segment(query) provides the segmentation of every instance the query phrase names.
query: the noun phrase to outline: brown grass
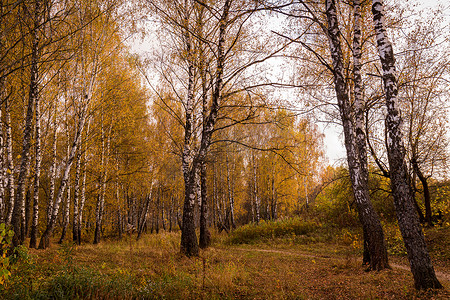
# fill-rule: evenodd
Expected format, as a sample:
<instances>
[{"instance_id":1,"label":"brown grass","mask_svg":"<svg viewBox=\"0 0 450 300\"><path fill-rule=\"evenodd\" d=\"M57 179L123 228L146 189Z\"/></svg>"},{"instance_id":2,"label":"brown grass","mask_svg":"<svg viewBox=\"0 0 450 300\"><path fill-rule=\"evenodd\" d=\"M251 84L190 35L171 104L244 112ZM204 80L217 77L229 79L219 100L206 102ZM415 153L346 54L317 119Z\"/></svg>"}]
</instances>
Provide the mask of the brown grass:
<instances>
[{"instance_id":1,"label":"brown grass","mask_svg":"<svg viewBox=\"0 0 450 300\"><path fill-rule=\"evenodd\" d=\"M414 289L411 273L407 268L396 268L379 272L365 272L361 265L359 254L344 250L349 246L319 243L305 245L275 241L260 244L229 246L220 242L224 237L216 237L214 246L202 252L199 258L187 258L179 254L179 233L163 233L158 235L146 235L139 241L125 239L121 241L108 241L95 245L86 244L76 248L70 256L75 268L88 268L106 277L125 276L132 281L134 297L178 299L409 299L450 299L450 281L446 278L440 278L445 290L420 292ZM41 276L51 276L69 261L66 254L56 244L45 251L30 250L36 257L36 264L40 265ZM402 259L390 259L402 267L406 262ZM445 265L438 268L442 274L448 274Z\"/></svg>"}]
</instances>

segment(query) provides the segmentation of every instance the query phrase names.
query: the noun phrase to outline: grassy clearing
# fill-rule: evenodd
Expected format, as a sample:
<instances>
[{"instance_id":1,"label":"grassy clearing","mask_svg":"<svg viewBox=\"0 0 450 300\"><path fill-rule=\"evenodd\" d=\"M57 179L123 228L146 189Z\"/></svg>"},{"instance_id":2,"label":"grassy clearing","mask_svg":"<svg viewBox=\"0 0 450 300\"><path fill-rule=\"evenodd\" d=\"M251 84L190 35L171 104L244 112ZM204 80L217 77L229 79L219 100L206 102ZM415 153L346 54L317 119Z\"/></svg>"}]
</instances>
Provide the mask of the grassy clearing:
<instances>
[{"instance_id":1,"label":"grassy clearing","mask_svg":"<svg viewBox=\"0 0 450 300\"><path fill-rule=\"evenodd\" d=\"M23 254L13 270L11 278L0 292L0 298L9 299L185 299L403 299L450 299L450 282L441 280L446 290L422 292L415 291L410 271L397 268L380 272L365 272L360 263L358 234L350 230L330 229L323 225L297 220L256 226L239 229L228 236L215 234L213 246L196 258L187 258L179 254L179 233L164 233L157 235L146 235L139 241L127 239L120 241L106 241L94 246L88 244L78 247L69 244L55 245L45 251L31 250ZM443 259L436 258L437 270L448 271L445 260L448 248L447 240L442 242L444 235L449 233L448 229L440 229L427 232L427 237L432 237L434 258L436 253L443 253ZM400 255L393 257L401 265L404 258Z\"/></svg>"}]
</instances>

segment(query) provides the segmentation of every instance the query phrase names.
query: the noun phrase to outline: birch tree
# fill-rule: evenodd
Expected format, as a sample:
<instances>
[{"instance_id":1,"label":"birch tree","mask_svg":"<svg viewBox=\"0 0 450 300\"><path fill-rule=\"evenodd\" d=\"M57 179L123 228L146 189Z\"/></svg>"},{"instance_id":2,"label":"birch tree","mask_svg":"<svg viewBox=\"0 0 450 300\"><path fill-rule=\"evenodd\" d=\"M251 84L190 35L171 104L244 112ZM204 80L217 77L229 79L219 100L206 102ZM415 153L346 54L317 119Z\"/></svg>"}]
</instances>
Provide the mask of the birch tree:
<instances>
[{"instance_id":1,"label":"birch tree","mask_svg":"<svg viewBox=\"0 0 450 300\"><path fill-rule=\"evenodd\" d=\"M313 48L310 43L302 40L302 36L295 40L304 48L322 65L332 73L334 90L336 95L340 121L344 130L344 142L347 154L347 158L354 195L358 209L360 221L363 227L365 248L364 263L369 263L369 269L380 270L389 267L383 231L379 218L369 198L368 181L367 153L365 147L365 138L362 120L362 97L360 69L361 65L361 9L359 1L353 1L354 28L353 33L353 70L354 90L350 90L349 78L347 74L344 55L341 42L344 37L339 26L339 16L336 6L336 1L325 1L326 25L322 23L318 13L319 9L312 4L302 1L300 5L301 19L308 15L318 29L323 31L328 39L329 49L331 56L331 65L326 61L321 50L321 46L317 46L317 49ZM355 104L351 104L353 96Z\"/></svg>"},{"instance_id":2,"label":"birch tree","mask_svg":"<svg viewBox=\"0 0 450 300\"><path fill-rule=\"evenodd\" d=\"M387 150L389 163L391 184L397 216L398 222L406 248L416 289L443 288L437 279L427 249L424 236L413 203L413 199L410 180L405 159L405 150L401 128L402 120L398 107L398 85L396 75L395 60L392 45L386 33L383 4L381 0L374 0L372 7L373 20L377 41L377 46L382 67L383 73L383 79L387 112L385 124L388 136L387 143Z\"/></svg>"},{"instance_id":3,"label":"birch tree","mask_svg":"<svg viewBox=\"0 0 450 300\"><path fill-rule=\"evenodd\" d=\"M31 146L31 136L33 117L33 109L39 96L39 56L39 51L40 47L39 40L39 28L41 25L42 20L41 18L43 10L42 3L35 1L33 9L30 9L32 16L30 16L33 30L32 33L30 71L30 76L29 91L24 130L22 148L19 176L18 177L16 198L14 202L14 208L11 222L14 228L15 234L13 240L13 244L16 245L23 243L25 236L25 202L26 178L28 173L30 161L29 150Z\"/></svg>"}]
</instances>

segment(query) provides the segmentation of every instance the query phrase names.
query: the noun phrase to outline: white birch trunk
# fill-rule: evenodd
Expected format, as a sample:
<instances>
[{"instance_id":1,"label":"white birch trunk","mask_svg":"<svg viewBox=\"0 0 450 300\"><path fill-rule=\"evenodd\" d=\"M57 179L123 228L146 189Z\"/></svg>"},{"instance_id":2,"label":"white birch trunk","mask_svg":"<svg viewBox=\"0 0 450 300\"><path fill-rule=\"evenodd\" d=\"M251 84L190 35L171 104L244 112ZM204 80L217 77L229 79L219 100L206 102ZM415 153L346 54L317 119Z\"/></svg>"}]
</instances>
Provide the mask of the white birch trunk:
<instances>
[{"instance_id":1,"label":"white birch trunk","mask_svg":"<svg viewBox=\"0 0 450 300\"><path fill-rule=\"evenodd\" d=\"M147 216L148 215L149 207L152 195L152 187L151 189L150 187L150 194L146 196L143 211L140 217L141 217L138 223L139 225L137 235L137 239L141 239L140 238L144 230L145 225ZM153 185L153 182L151 185L151 188Z\"/></svg>"},{"instance_id":2,"label":"white birch trunk","mask_svg":"<svg viewBox=\"0 0 450 300\"><path fill-rule=\"evenodd\" d=\"M30 163L29 152L31 145L31 141L33 117L33 109L39 95L38 53L39 41L39 28L41 21L40 10L41 12L40 1L36 1L34 6L33 17L32 46L30 76L29 93L25 119L25 124L24 128L20 167L18 181L17 191L12 219L12 224L14 229L13 244L15 246L22 244L25 238L25 199L26 181Z\"/></svg>"},{"instance_id":3,"label":"white birch trunk","mask_svg":"<svg viewBox=\"0 0 450 300\"><path fill-rule=\"evenodd\" d=\"M86 197L86 178L87 174L86 170L87 160L87 147L85 143L83 153L83 176L81 186L80 206L79 207L78 228L77 233L78 231L78 242L80 245L81 241L82 225L84 208ZM91 119L90 119L87 125L86 133L85 136L87 137L89 136L90 126Z\"/></svg>"},{"instance_id":4,"label":"white birch trunk","mask_svg":"<svg viewBox=\"0 0 450 300\"><path fill-rule=\"evenodd\" d=\"M37 248L38 221L39 219L39 192L40 182L41 160L42 160L41 153L41 143L40 120L40 103L39 98L36 98L35 103L35 157L35 166L34 183L33 206L33 214L31 228L30 244L30 248Z\"/></svg>"},{"instance_id":5,"label":"white birch trunk","mask_svg":"<svg viewBox=\"0 0 450 300\"><path fill-rule=\"evenodd\" d=\"M258 196L257 183L257 167L254 153L252 151L253 174L253 192L255 216L255 221L258 223L260 220L260 201Z\"/></svg>"},{"instance_id":6,"label":"white birch trunk","mask_svg":"<svg viewBox=\"0 0 450 300\"><path fill-rule=\"evenodd\" d=\"M103 216L106 188L106 182L108 174L108 161L110 149L110 142L111 138L112 124L110 126L108 134L108 139L105 146L105 135L103 123L103 116L102 114L101 135L101 142L102 146L101 155L101 168L102 168L100 181L100 193L98 199L96 211L96 226L94 236L94 244L100 243Z\"/></svg>"},{"instance_id":7,"label":"white birch trunk","mask_svg":"<svg viewBox=\"0 0 450 300\"><path fill-rule=\"evenodd\" d=\"M326 0L326 12L328 27L328 33L329 43L333 67L333 73L335 90L344 131L344 138L350 175L354 197L358 208L359 218L363 228L365 243L367 243L370 254L370 269L380 270L389 267L383 231L379 218L372 205L369 198L367 175L363 166L365 159L361 160L359 159L367 153L361 153L357 146L357 140L355 130L354 112L351 107L349 96L348 87L344 77L343 57L340 40L341 36L339 28L335 0ZM359 22L360 11L355 10L356 25L354 43L356 59L356 81L360 82L359 65L360 50L359 41L360 37ZM361 96L361 90L357 86L355 98ZM359 4L356 0L355 4L358 8ZM363 101L361 98L357 101ZM360 132L359 135L364 134Z\"/></svg>"},{"instance_id":8,"label":"white birch trunk","mask_svg":"<svg viewBox=\"0 0 450 300\"><path fill-rule=\"evenodd\" d=\"M67 181L67 191L65 205L63 212L64 212L63 219L62 231L61 236L58 242L58 244L62 244L65 238L70 219L70 212L71 194L70 175Z\"/></svg>"},{"instance_id":9,"label":"white birch trunk","mask_svg":"<svg viewBox=\"0 0 450 300\"><path fill-rule=\"evenodd\" d=\"M55 194L56 176L57 151L57 105L55 102L54 107L54 112L52 124L53 124L52 148L52 152L50 170L50 188L49 195L47 201L47 224L49 224L51 217L51 213L52 213Z\"/></svg>"},{"instance_id":10,"label":"white birch trunk","mask_svg":"<svg viewBox=\"0 0 450 300\"><path fill-rule=\"evenodd\" d=\"M377 46L382 67L387 113L385 124L387 131L387 148L390 171L391 187L393 194L398 222L406 248L416 289L443 288L436 276L426 245L425 240L413 202L410 180L405 159L405 150L403 142L403 137L401 129L402 120L397 105L398 88L395 65L395 60L392 45L387 36L384 21L384 12L382 0L373 0L372 13L377 42Z\"/></svg>"},{"instance_id":11,"label":"white birch trunk","mask_svg":"<svg viewBox=\"0 0 450 300\"><path fill-rule=\"evenodd\" d=\"M5 146L4 141L3 124L0 122L0 223L4 223L6 218L6 199L5 195L6 177L6 170L5 166L6 160L4 156L5 152L4 151ZM0 63L0 104L6 99L6 95L5 88L6 77L4 73L4 65ZM4 31L0 29L0 51L3 51L4 47ZM3 2L0 8L0 25L3 21ZM2 109L0 105L0 121L1 121L2 117Z\"/></svg>"},{"instance_id":12,"label":"white birch trunk","mask_svg":"<svg viewBox=\"0 0 450 300\"><path fill-rule=\"evenodd\" d=\"M223 75L225 60L225 55L224 51L226 31L228 23L228 17L231 4L231 0L225 0L219 22L219 28L217 48L217 65L209 114L206 118L205 122L206 124L202 133L199 149L193 160L187 179L185 175L185 198L183 210L183 227L181 239L181 252L188 256L197 256L199 251L198 243L195 231L195 225L193 211L193 203L195 200L195 195L193 187L195 182L195 176L197 169L205 159L211 142L211 138L217 118L219 107L219 103L223 86ZM193 62L189 58L189 86L193 85L194 74L193 73ZM186 46L188 55L191 55L191 48L190 33L186 29ZM186 1L186 19L185 25L189 24L189 18L187 5L188 1ZM188 102L193 100L189 95L192 91L188 89ZM187 132L187 123L186 121L185 133ZM186 162L183 159L183 169ZM190 135L193 130L190 128ZM185 134L185 142L187 137ZM183 152L183 157L186 155Z\"/></svg>"},{"instance_id":13,"label":"white birch trunk","mask_svg":"<svg viewBox=\"0 0 450 300\"><path fill-rule=\"evenodd\" d=\"M6 209L5 202L5 191L6 175L5 161L4 153L5 155L4 148L5 148L4 141L3 126L2 122L0 122L0 223L4 223L6 215L5 207ZM4 100L4 78L0 77L0 102ZM0 105L0 121L1 121L2 117L2 109ZM0 34L0 42L1 40L1 32ZM0 72L0 76L2 75ZM1 44L0 47L1 50Z\"/></svg>"},{"instance_id":14,"label":"white birch trunk","mask_svg":"<svg viewBox=\"0 0 450 300\"><path fill-rule=\"evenodd\" d=\"M10 225L11 224L14 207L15 201L15 195L14 172L14 164L12 150L12 132L11 121L10 108L8 99L4 99L5 103L6 125L6 144L7 168L6 172L7 176L7 189L9 193L9 206L6 218L6 224Z\"/></svg>"},{"instance_id":15,"label":"white birch trunk","mask_svg":"<svg viewBox=\"0 0 450 300\"><path fill-rule=\"evenodd\" d=\"M185 195L182 220L181 248L181 252L189 256L198 255L199 248L197 238L195 231L194 204L195 206L195 177L196 171L192 162L191 143L193 124L194 87L194 67L193 63L191 34L188 27L190 17L189 13L190 9L189 1L185 0L184 33L184 41L186 49L188 66L188 86L185 107L185 114L184 143L182 157L182 165L185 189Z\"/></svg>"},{"instance_id":16,"label":"white birch trunk","mask_svg":"<svg viewBox=\"0 0 450 300\"><path fill-rule=\"evenodd\" d=\"M81 140L81 134L85 125L87 116L87 107L85 107L82 112L78 123L77 130L75 135L74 140L71 146L70 154L65 166L63 175L60 186L57 193L54 204L50 220L41 238L39 245L39 249L46 249L49 245L49 238L55 227L60 204L67 186L70 173L70 170L72 165Z\"/></svg>"},{"instance_id":17,"label":"white birch trunk","mask_svg":"<svg viewBox=\"0 0 450 300\"><path fill-rule=\"evenodd\" d=\"M234 211L234 198L233 194L231 181L230 174L230 169L229 162L228 153L226 153L226 158L227 178L227 183L228 197L229 203L230 217L228 226L231 228L235 228Z\"/></svg>"},{"instance_id":18,"label":"white birch trunk","mask_svg":"<svg viewBox=\"0 0 450 300\"><path fill-rule=\"evenodd\" d=\"M81 149L79 149L76 156L76 160L74 189L73 212L73 216L72 233L73 241L77 243L79 246L81 243L80 236L78 231L79 227L79 206L80 190L81 160L82 156L81 153Z\"/></svg>"}]
</instances>

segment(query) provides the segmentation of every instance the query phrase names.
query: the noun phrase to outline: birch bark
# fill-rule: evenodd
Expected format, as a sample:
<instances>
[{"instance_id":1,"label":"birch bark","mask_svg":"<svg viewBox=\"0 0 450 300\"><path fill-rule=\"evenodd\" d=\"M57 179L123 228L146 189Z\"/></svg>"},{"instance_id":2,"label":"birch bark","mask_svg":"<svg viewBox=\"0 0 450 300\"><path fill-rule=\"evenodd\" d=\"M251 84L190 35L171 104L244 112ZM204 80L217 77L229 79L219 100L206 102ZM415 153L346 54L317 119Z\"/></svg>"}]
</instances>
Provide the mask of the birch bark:
<instances>
[{"instance_id":1,"label":"birch bark","mask_svg":"<svg viewBox=\"0 0 450 300\"><path fill-rule=\"evenodd\" d=\"M138 222L139 226L137 234L137 238L138 240L141 236L144 230L144 225L146 222L146 218L148 214L150 202L152 197L152 191L153 181L150 188L150 194L146 196L144 208L142 213L140 221Z\"/></svg>"},{"instance_id":2,"label":"birch bark","mask_svg":"<svg viewBox=\"0 0 450 300\"><path fill-rule=\"evenodd\" d=\"M257 185L257 167L254 153L252 152L253 173L253 188L254 208L254 214L256 223L258 223L260 220L260 201L258 196Z\"/></svg>"},{"instance_id":3,"label":"birch bark","mask_svg":"<svg viewBox=\"0 0 450 300\"><path fill-rule=\"evenodd\" d=\"M71 195L70 174L69 176L67 186L67 192L64 210L62 230L61 236L59 242L58 240L58 244L62 243L66 235L68 225L70 216L70 209ZM66 143L67 141L66 150L66 160L68 160L70 155L70 140L69 125L69 121L67 117L66 120ZM65 107L66 112L68 110L67 103Z\"/></svg>"},{"instance_id":4,"label":"birch bark","mask_svg":"<svg viewBox=\"0 0 450 300\"><path fill-rule=\"evenodd\" d=\"M7 167L6 171L7 185L6 187L8 191L9 195L9 207L6 216L6 224L10 225L12 220L12 215L13 215L15 199L14 194L15 189L14 188L14 163L12 153L12 146L11 119L11 115L8 98L5 98L5 111L6 117L5 115L6 137L6 151Z\"/></svg>"},{"instance_id":5,"label":"birch bark","mask_svg":"<svg viewBox=\"0 0 450 300\"><path fill-rule=\"evenodd\" d=\"M69 177L67 181L67 190L65 204L63 212L63 219L62 230L60 238L58 242L58 244L62 244L64 240L67 233L67 229L69 224L70 216L70 209L71 197L71 193L70 174Z\"/></svg>"},{"instance_id":6,"label":"birch bark","mask_svg":"<svg viewBox=\"0 0 450 300\"><path fill-rule=\"evenodd\" d=\"M2 122L0 122L0 223L5 223L6 211L5 212L6 204L5 194L6 172L5 163L6 161L4 156L5 152L4 150L5 146L4 141L3 126ZM3 76L0 72L0 101L2 101L6 98L4 93L5 87L5 81ZM1 38L2 33L0 33L0 49L2 49L1 41L2 37ZM0 105L0 121L2 118L2 110ZM1 16L0 19L1 22Z\"/></svg>"},{"instance_id":7,"label":"birch bark","mask_svg":"<svg viewBox=\"0 0 450 300\"><path fill-rule=\"evenodd\" d=\"M102 122L101 135L102 133L101 142L102 146L101 155L101 165L102 171L101 169L100 186L100 193L98 199L96 211L96 225L94 235L94 239L93 243L96 244L100 242L100 238L102 226L103 214L105 201L106 187L106 182L108 174L108 161L109 155L112 126L112 123L108 131L108 137L105 146L105 134L103 124L103 114L102 117Z\"/></svg>"},{"instance_id":8,"label":"birch bark","mask_svg":"<svg viewBox=\"0 0 450 300\"><path fill-rule=\"evenodd\" d=\"M86 180L87 172L86 168L87 162L87 147L85 143L84 146L83 152L82 150L83 156L83 175L81 184L81 188L80 203L79 210L78 223L77 221L78 227L77 231L78 235L78 239L76 243L81 244L81 240L82 226L84 207L86 198ZM87 125L85 136L87 137L89 135L91 119L90 119Z\"/></svg>"},{"instance_id":9,"label":"birch bark","mask_svg":"<svg viewBox=\"0 0 450 300\"><path fill-rule=\"evenodd\" d=\"M7 168L6 172L7 176L7 189L9 193L9 207L6 218L6 224L11 224L15 201L15 195L14 172L14 164L12 150L12 137L11 118L9 101L7 98L4 100L5 104L5 111L6 117L5 115L6 137L6 146Z\"/></svg>"},{"instance_id":10,"label":"birch bark","mask_svg":"<svg viewBox=\"0 0 450 300\"><path fill-rule=\"evenodd\" d=\"M217 67L215 76L210 108L209 113L205 121L205 130L202 131L202 135L200 145L198 152L194 158L188 174L188 181L185 180L185 198L183 214L183 227L181 241L181 252L188 256L198 255L198 244L195 232L195 226L194 222L193 209L195 198L195 192L194 188L195 180L195 175L198 168L205 159L211 142L211 139L217 119L219 108L219 103L223 86L223 74L225 62L225 57L224 48L226 32L231 0L225 0L219 20L219 29L217 49Z\"/></svg>"},{"instance_id":11,"label":"birch bark","mask_svg":"<svg viewBox=\"0 0 450 300\"><path fill-rule=\"evenodd\" d=\"M80 245L81 243L79 228L79 209L80 187L81 164L81 162L82 154L81 156L81 149L77 152L76 157L76 161L74 185L73 215L72 234L73 241Z\"/></svg>"},{"instance_id":12,"label":"birch bark","mask_svg":"<svg viewBox=\"0 0 450 300\"><path fill-rule=\"evenodd\" d=\"M41 153L41 144L40 121L40 102L38 96L35 101L35 163L34 185L33 204L33 214L31 228L30 245L29 243L30 248L37 248L38 221L39 219L39 192L40 182L41 160L42 160Z\"/></svg>"},{"instance_id":13,"label":"birch bark","mask_svg":"<svg viewBox=\"0 0 450 300\"><path fill-rule=\"evenodd\" d=\"M353 113L350 102L348 88L344 76L343 57L340 40L341 36L339 28L335 0L326 0L326 12L328 28L328 35L333 68L334 85L339 107L340 115L344 130L344 138L350 175L352 184L353 192L357 206L359 215L359 219L363 227L364 236L370 258L369 268L373 270L380 270L389 267L383 231L379 218L372 205L369 198L367 168L363 164L368 162L364 157L366 154L364 141L361 141L361 136L364 137L361 124L362 116L358 116L354 121ZM359 61L361 52L359 43L360 35L360 30L358 22L356 22L355 31L354 48L354 59L356 63L355 78L355 82L358 82L355 88L355 97L357 97L357 107L356 114L362 113L362 96L360 83L361 79L359 71L360 67ZM355 0L355 19L360 20L359 2Z\"/></svg>"},{"instance_id":14,"label":"birch bark","mask_svg":"<svg viewBox=\"0 0 450 300\"><path fill-rule=\"evenodd\" d=\"M387 113L385 124L387 131L387 147L391 184L399 227L404 241L414 280L416 289L443 288L436 276L426 245L425 240L413 202L412 191L405 158L405 150L401 128L402 120L397 105L398 88L395 65L395 60L392 45L386 33L384 22L384 10L382 0L372 0L372 8L373 20L377 42L377 46L382 67Z\"/></svg>"},{"instance_id":15,"label":"birch bark","mask_svg":"<svg viewBox=\"0 0 450 300\"><path fill-rule=\"evenodd\" d=\"M68 159L65 165L63 175L59 189L55 199L50 220L40 240L38 249L46 249L49 245L49 239L55 227L60 205L65 191L67 186L71 167L75 158L76 153L80 143L81 138L81 134L85 125L87 117L87 106L83 108L78 124L76 133L73 141ZM89 99L90 95L85 98Z\"/></svg>"},{"instance_id":16,"label":"birch bark","mask_svg":"<svg viewBox=\"0 0 450 300\"><path fill-rule=\"evenodd\" d=\"M0 122L0 223L4 223L6 218L6 198L5 191L7 179L7 170L5 167L6 162L5 155L5 146L3 126L2 122ZM1 104L7 98L6 91L6 80L5 67L2 60L0 62L0 98ZM4 41L4 29L0 27L0 51L3 52L5 48ZM3 24L4 9L2 0L0 4L0 24ZM0 105L0 121L2 117L2 110Z\"/></svg>"},{"instance_id":17,"label":"birch bark","mask_svg":"<svg viewBox=\"0 0 450 300\"><path fill-rule=\"evenodd\" d=\"M229 224L227 224L228 229L229 228L235 228L234 215L234 202L232 189L231 184L230 166L229 162L228 153L226 153L226 159L227 179L227 190L229 209Z\"/></svg>"},{"instance_id":18,"label":"birch bark","mask_svg":"<svg viewBox=\"0 0 450 300\"><path fill-rule=\"evenodd\" d=\"M33 16L32 45L30 76L29 92L25 122L22 147L21 159L17 190L12 218L12 224L14 229L13 244L15 246L22 244L25 238L25 201L26 179L29 168L30 161L29 156L29 152L31 145L31 138L33 118L33 110L36 99L39 97L39 76L38 71L39 32L39 28L41 20L41 10L40 1L35 1Z\"/></svg>"},{"instance_id":19,"label":"birch bark","mask_svg":"<svg viewBox=\"0 0 450 300\"><path fill-rule=\"evenodd\" d=\"M184 146L182 156L182 164L185 189L185 196L183 209L181 241L181 252L188 256L197 256L199 249L198 243L195 231L194 207L195 203L195 178L196 170L192 163L191 142L193 122L194 88L194 64L192 54L193 49L192 45L191 34L188 29L189 19L189 5L188 1L185 1L185 13L184 20L185 24L184 33L184 41L186 49L188 66L188 84L185 108Z\"/></svg>"},{"instance_id":20,"label":"birch bark","mask_svg":"<svg viewBox=\"0 0 450 300\"><path fill-rule=\"evenodd\" d=\"M47 202L47 224L49 224L53 207L55 191L56 175L57 152L57 107L56 103L54 104L53 125L52 154L50 170L50 189L48 198Z\"/></svg>"}]
</instances>

